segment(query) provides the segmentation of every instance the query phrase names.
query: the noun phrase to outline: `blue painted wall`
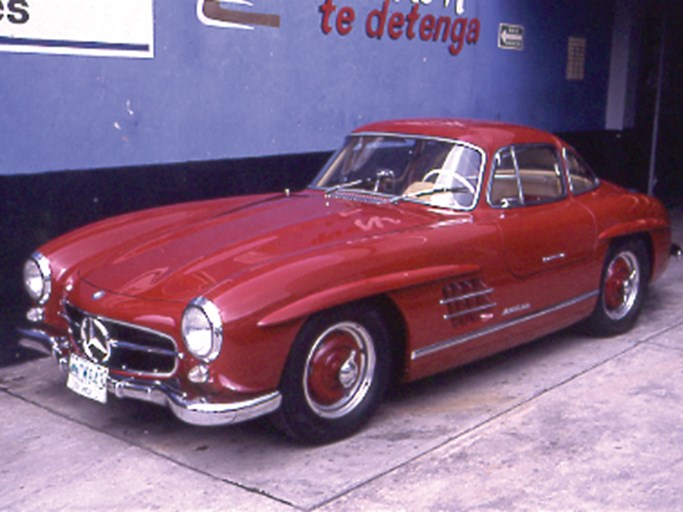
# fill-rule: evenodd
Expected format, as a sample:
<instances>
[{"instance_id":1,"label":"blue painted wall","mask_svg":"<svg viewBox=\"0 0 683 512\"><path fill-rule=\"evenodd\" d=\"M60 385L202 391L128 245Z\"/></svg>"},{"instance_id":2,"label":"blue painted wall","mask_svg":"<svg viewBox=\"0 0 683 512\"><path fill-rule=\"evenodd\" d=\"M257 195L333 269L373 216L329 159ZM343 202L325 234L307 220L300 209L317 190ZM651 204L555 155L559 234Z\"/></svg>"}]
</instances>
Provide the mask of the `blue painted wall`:
<instances>
[{"instance_id":1,"label":"blue painted wall","mask_svg":"<svg viewBox=\"0 0 683 512\"><path fill-rule=\"evenodd\" d=\"M413 116L454 116L499 119L533 125L554 131L598 130L604 128L614 1L574 0L465 0L465 18L480 20L481 31L476 44L466 44L456 57L448 52L449 43L389 38L373 39L365 33L365 19L370 12L383 6L382 0L336 0L337 9L352 7L357 17L348 35L322 31L321 0L255 0L255 8L281 15L281 26L244 30L206 26L198 20L195 0L156 1L154 6L155 58L140 59L0 53L0 132L2 136L0 175L303 153L330 150L338 144L343 134L361 123L379 118ZM587 38L586 80L570 82L565 79L568 36ZM525 26L525 51L500 50L497 46L498 24L504 22ZM447 10L442 0L419 6L420 15L455 16L453 1ZM388 10L407 14L413 5L409 0L391 0Z\"/></svg>"}]
</instances>

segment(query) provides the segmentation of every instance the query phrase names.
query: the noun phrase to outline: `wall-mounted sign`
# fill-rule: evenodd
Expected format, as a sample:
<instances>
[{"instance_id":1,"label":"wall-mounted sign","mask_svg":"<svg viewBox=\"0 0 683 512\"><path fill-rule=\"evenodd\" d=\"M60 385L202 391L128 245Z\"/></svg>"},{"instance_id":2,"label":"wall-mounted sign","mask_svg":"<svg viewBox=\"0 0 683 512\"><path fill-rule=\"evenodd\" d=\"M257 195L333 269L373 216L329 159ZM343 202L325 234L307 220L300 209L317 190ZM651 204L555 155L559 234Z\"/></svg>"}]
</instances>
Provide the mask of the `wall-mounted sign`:
<instances>
[{"instance_id":1,"label":"wall-mounted sign","mask_svg":"<svg viewBox=\"0 0 683 512\"><path fill-rule=\"evenodd\" d=\"M524 26L505 23L499 23L498 43L498 47L504 49L522 51L524 48Z\"/></svg>"},{"instance_id":2,"label":"wall-mounted sign","mask_svg":"<svg viewBox=\"0 0 683 512\"><path fill-rule=\"evenodd\" d=\"M253 29L257 26L262 26L280 28L280 16L276 14L265 13L256 11L252 2L245 0L197 0L197 16L200 21L206 25L224 28Z\"/></svg>"},{"instance_id":3,"label":"wall-mounted sign","mask_svg":"<svg viewBox=\"0 0 683 512\"><path fill-rule=\"evenodd\" d=\"M154 23L153 0L0 0L0 51L32 53L62 54L143 58L154 58Z\"/></svg>"}]
</instances>

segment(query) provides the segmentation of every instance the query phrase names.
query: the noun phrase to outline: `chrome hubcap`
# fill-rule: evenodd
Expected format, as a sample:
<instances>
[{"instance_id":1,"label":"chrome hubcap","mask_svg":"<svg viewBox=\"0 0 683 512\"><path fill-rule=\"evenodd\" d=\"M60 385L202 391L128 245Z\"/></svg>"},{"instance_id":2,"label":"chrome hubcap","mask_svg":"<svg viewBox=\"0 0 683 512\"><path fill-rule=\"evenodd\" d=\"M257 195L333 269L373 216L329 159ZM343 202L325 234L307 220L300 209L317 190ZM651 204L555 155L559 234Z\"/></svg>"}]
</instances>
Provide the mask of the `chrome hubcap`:
<instances>
[{"instance_id":1,"label":"chrome hubcap","mask_svg":"<svg viewBox=\"0 0 683 512\"><path fill-rule=\"evenodd\" d=\"M357 362L356 364L357 351L353 350L349 357L340 368L338 377L339 381L344 388L347 389L351 388L357 380L359 373L359 368Z\"/></svg>"},{"instance_id":2,"label":"chrome hubcap","mask_svg":"<svg viewBox=\"0 0 683 512\"><path fill-rule=\"evenodd\" d=\"M371 386L375 370L376 356L372 337L363 326L354 322L342 322L332 326L323 332L315 342L307 358L303 382L306 401L314 413L323 418L332 419L342 417L354 409L362 402Z\"/></svg>"},{"instance_id":3,"label":"chrome hubcap","mask_svg":"<svg viewBox=\"0 0 683 512\"><path fill-rule=\"evenodd\" d=\"M624 251L616 256L610 263L607 269L604 288L604 302L606 315L613 320L621 320L631 311L638 297L640 281L640 267L637 257L631 251Z\"/></svg>"}]
</instances>

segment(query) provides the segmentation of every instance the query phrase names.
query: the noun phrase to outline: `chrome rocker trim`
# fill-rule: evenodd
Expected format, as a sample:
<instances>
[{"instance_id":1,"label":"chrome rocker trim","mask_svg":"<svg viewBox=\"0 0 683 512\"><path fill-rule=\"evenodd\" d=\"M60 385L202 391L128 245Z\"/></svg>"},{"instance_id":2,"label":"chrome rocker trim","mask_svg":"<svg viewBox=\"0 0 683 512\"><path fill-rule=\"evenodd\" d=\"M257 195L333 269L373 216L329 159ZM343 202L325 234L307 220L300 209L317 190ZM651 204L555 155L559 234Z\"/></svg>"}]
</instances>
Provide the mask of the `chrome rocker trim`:
<instances>
[{"instance_id":1,"label":"chrome rocker trim","mask_svg":"<svg viewBox=\"0 0 683 512\"><path fill-rule=\"evenodd\" d=\"M167 407L177 418L186 423L198 426L219 426L244 422L273 412L279 408L282 400L280 392L276 391L239 402L217 403L202 399L191 400L179 392L159 381L143 381L139 379L120 377L110 374L107 384L108 392L120 399L133 399ZM18 328L18 333L30 339L36 341L49 350L63 372L67 372L68 366L67 352L69 343L66 338L53 336L41 329Z\"/></svg>"},{"instance_id":2,"label":"chrome rocker trim","mask_svg":"<svg viewBox=\"0 0 683 512\"><path fill-rule=\"evenodd\" d=\"M599 295L599 291L596 290L567 301L516 319L490 326L471 333L460 336L414 350L411 354L411 360L416 360L477 339L486 335L492 334L544 316L575 305L587 300L595 298Z\"/></svg>"}]
</instances>

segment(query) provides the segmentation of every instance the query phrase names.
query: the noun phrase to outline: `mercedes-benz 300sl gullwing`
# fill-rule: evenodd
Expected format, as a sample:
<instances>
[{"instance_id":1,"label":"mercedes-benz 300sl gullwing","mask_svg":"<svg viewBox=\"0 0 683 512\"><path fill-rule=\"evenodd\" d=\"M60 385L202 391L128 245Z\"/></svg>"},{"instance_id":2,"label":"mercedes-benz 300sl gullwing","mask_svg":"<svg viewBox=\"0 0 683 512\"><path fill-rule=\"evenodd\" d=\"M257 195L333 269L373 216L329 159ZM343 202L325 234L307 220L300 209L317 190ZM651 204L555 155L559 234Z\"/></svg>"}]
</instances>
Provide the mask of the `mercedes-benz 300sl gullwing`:
<instances>
[{"instance_id":1,"label":"mercedes-benz 300sl gullwing","mask_svg":"<svg viewBox=\"0 0 683 512\"><path fill-rule=\"evenodd\" d=\"M353 131L306 190L202 201L128 214L86 226L43 245L26 261L23 279L33 302L24 334L47 343L65 373L68 388L102 403L113 397L139 399L168 407L180 420L197 425L223 425L267 415L291 438L316 443L333 441L357 431L373 415L390 383L411 381L479 359L580 322L599 335L623 333L636 323L648 284L663 274L673 249L668 213L657 200L599 180L576 152L556 136L535 129L499 123L436 119L378 122Z\"/></svg>"}]
</instances>

